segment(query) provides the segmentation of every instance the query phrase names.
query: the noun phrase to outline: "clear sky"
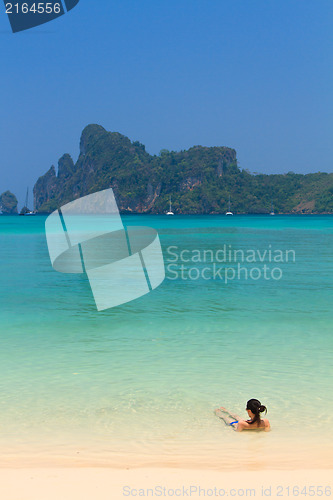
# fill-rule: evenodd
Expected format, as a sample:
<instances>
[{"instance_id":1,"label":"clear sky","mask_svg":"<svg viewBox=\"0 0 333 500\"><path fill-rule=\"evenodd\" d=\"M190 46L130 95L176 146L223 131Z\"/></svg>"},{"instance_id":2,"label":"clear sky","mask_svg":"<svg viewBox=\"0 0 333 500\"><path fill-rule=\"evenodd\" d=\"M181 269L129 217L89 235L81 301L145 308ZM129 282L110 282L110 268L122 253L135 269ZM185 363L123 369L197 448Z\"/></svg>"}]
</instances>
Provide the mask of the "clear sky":
<instances>
[{"instance_id":1,"label":"clear sky","mask_svg":"<svg viewBox=\"0 0 333 500\"><path fill-rule=\"evenodd\" d=\"M156 154L163 148L178 150L196 145L232 147L236 149L240 166L253 172L282 173L292 170L298 172L333 171L333 0L82 0L71 12L43 26L22 33L12 34L2 1L0 7L0 40L1 44L0 193L7 189L13 190L23 205L26 187L32 188L37 179L67 151L77 160L80 133L88 123L102 124L107 130L120 132L145 144L149 153Z\"/></svg>"}]
</instances>

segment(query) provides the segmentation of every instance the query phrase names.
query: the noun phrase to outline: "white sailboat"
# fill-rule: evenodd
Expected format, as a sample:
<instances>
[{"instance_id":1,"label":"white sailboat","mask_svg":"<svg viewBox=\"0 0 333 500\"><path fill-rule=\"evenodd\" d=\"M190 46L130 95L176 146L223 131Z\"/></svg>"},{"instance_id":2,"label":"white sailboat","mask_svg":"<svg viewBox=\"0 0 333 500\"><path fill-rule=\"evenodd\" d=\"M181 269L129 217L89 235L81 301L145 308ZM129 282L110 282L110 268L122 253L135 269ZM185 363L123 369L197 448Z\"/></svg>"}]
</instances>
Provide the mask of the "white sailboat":
<instances>
[{"instance_id":1,"label":"white sailboat","mask_svg":"<svg viewBox=\"0 0 333 500\"><path fill-rule=\"evenodd\" d=\"M271 202L271 210L270 215L272 216L276 215L275 214L273 206L273 202Z\"/></svg>"},{"instance_id":2,"label":"white sailboat","mask_svg":"<svg viewBox=\"0 0 333 500\"><path fill-rule=\"evenodd\" d=\"M21 211L21 213L19 215L27 216L25 215L31 216L36 215L35 212L29 210L28 208L29 192L29 188L27 188L26 198L25 201L25 205Z\"/></svg>"},{"instance_id":3,"label":"white sailboat","mask_svg":"<svg viewBox=\"0 0 333 500\"><path fill-rule=\"evenodd\" d=\"M225 215L233 215L232 211L231 213L230 202L230 195L229 197L228 210Z\"/></svg>"},{"instance_id":4,"label":"white sailboat","mask_svg":"<svg viewBox=\"0 0 333 500\"><path fill-rule=\"evenodd\" d=\"M174 215L174 213L172 211L171 197L170 195L169 206L169 211L165 214L168 215Z\"/></svg>"}]
</instances>

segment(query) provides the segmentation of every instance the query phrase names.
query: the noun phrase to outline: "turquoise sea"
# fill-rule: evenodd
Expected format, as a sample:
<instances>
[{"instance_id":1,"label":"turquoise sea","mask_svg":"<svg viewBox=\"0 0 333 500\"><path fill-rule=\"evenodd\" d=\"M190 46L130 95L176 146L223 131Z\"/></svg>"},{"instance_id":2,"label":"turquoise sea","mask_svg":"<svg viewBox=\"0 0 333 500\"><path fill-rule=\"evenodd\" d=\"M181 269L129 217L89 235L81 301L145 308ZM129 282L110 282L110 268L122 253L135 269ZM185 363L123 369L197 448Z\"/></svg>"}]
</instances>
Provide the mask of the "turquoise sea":
<instances>
[{"instance_id":1,"label":"turquoise sea","mask_svg":"<svg viewBox=\"0 0 333 500\"><path fill-rule=\"evenodd\" d=\"M144 225L157 229L165 258L166 278L161 286L137 300L103 312L97 312L88 281L84 276L56 273L50 264L44 231L45 217L0 216L0 339L0 465L24 462L105 465L188 464L222 468L262 468L333 467L332 437L333 417L332 383L333 317L333 216L123 216L124 225ZM214 416L213 409L222 405L245 418L245 404L249 398L259 398L267 407L272 429L270 433L235 433ZM223 262L223 250L239 250L238 257L256 253L256 262L240 262L243 269L238 279L235 262ZM226 282L213 272L214 264L223 278L226 267L235 269L235 278ZM262 269L264 264L275 269L275 278L265 279ZM269 253L279 257L280 261L269 262Z\"/></svg>"}]
</instances>

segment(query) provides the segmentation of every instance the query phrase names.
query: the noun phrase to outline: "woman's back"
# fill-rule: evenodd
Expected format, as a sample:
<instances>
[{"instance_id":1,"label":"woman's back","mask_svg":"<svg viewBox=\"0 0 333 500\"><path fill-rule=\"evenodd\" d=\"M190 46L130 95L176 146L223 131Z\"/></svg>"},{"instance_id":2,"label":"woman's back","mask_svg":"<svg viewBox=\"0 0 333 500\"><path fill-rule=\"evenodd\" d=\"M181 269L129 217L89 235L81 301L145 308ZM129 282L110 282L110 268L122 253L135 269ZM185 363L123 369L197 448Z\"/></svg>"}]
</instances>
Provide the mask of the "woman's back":
<instances>
[{"instance_id":1,"label":"woman's back","mask_svg":"<svg viewBox=\"0 0 333 500\"><path fill-rule=\"evenodd\" d=\"M270 424L268 420L269 419L260 419L260 421L251 424L251 420L240 420L237 425L236 429L237 431L248 430L266 431L266 432L270 430Z\"/></svg>"}]
</instances>

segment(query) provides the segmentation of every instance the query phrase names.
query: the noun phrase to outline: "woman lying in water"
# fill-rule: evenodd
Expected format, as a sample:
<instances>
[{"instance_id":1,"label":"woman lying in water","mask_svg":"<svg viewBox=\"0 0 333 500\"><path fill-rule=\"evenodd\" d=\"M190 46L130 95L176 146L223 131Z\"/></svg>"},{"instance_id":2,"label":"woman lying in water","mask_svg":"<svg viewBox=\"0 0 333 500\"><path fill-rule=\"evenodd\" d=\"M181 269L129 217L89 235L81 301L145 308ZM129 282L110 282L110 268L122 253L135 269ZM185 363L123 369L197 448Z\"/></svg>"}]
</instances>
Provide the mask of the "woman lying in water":
<instances>
[{"instance_id":1,"label":"woman lying in water","mask_svg":"<svg viewBox=\"0 0 333 500\"><path fill-rule=\"evenodd\" d=\"M261 404L259 400L255 399L250 399L247 403L246 410L249 416L249 420L242 420L237 416L232 414L227 410L223 407L215 410L215 414L220 418L228 425L232 426L236 431L251 430L259 430L270 431L270 424L268 419L261 419L260 414L264 412L267 413L267 410L265 406Z\"/></svg>"}]
</instances>

